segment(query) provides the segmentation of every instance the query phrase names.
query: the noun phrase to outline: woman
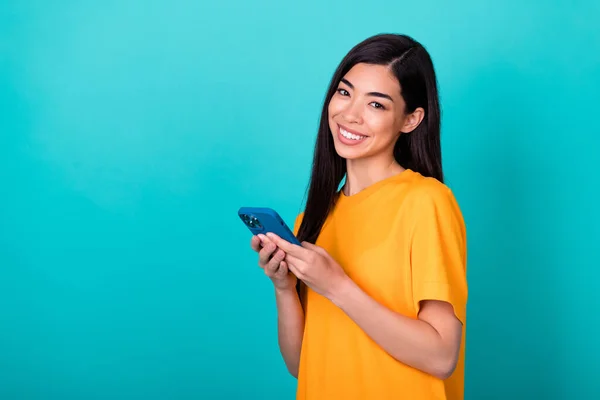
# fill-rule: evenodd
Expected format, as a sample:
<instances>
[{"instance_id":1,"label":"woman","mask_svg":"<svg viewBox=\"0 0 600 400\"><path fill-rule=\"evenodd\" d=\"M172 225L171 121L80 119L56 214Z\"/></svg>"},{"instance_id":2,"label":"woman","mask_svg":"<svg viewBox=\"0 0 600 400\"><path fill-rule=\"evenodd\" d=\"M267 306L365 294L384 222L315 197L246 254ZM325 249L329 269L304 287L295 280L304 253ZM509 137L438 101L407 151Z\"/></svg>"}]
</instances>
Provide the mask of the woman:
<instances>
[{"instance_id":1,"label":"woman","mask_svg":"<svg viewBox=\"0 0 600 400\"><path fill-rule=\"evenodd\" d=\"M344 58L332 78L321 116L306 207L296 220L294 231L303 245L296 246L272 234L254 236L250 246L259 253L259 264L274 283L278 313L279 346L288 369L298 380L297 399L412 399L463 399L464 365L464 334L467 294L466 269L466 236L463 218L452 192L443 182L440 143L440 115L434 67L425 48L409 37L398 35L376 35L357 45Z\"/></svg>"}]
</instances>

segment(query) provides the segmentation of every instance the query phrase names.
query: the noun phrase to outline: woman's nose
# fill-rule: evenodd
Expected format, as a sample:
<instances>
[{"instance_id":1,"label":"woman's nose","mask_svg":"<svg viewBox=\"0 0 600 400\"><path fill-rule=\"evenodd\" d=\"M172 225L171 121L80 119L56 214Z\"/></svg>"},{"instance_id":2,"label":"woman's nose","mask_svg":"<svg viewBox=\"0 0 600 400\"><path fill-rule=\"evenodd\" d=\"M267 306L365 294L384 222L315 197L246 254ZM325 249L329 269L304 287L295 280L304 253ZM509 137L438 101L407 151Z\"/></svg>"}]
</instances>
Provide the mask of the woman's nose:
<instances>
[{"instance_id":1,"label":"woman's nose","mask_svg":"<svg viewBox=\"0 0 600 400\"><path fill-rule=\"evenodd\" d=\"M347 106L344 110L342 114L343 119L348 122L351 123L361 123L362 121L361 111L359 105L355 102L349 102Z\"/></svg>"}]
</instances>

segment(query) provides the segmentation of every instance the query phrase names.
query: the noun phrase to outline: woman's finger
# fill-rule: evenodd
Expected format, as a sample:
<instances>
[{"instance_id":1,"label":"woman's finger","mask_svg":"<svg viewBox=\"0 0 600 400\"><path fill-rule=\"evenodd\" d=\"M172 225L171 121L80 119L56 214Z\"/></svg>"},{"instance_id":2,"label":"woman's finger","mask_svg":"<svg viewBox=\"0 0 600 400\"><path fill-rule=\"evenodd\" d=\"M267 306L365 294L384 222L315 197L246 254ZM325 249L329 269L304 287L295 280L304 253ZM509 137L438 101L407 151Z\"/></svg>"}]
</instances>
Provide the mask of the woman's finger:
<instances>
[{"instance_id":1,"label":"woman's finger","mask_svg":"<svg viewBox=\"0 0 600 400\"><path fill-rule=\"evenodd\" d=\"M285 263L287 270L296 276L298 279L302 279L304 276L303 274L296 266L289 262L285 261L282 262ZM287 261L287 256L286 259Z\"/></svg>"},{"instance_id":2,"label":"woman's finger","mask_svg":"<svg viewBox=\"0 0 600 400\"><path fill-rule=\"evenodd\" d=\"M299 258L288 253L286 253L285 258L285 262L286 260L287 264L292 266L297 269L299 269L297 268L303 269L304 265L306 264L305 261L300 258Z\"/></svg>"},{"instance_id":3,"label":"woman's finger","mask_svg":"<svg viewBox=\"0 0 600 400\"><path fill-rule=\"evenodd\" d=\"M275 243L265 235L263 234L258 234L257 236L259 239L262 245L263 246L264 246L269 243Z\"/></svg>"},{"instance_id":4,"label":"woman's finger","mask_svg":"<svg viewBox=\"0 0 600 400\"><path fill-rule=\"evenodd\" d=\"M280 263L284 260L285 254L282 250L278 250L273 256L270 260L265 267L265 274L266 274L271 277L275 275L280 267Z\"/></svg>"},{"instance_id":5,"label":"woman's finger","mask_svg":"<svg viewBox=\"0 0 600 400\"><path fill-rule=\"evenodd\" d=\"M255 252L259 252L260 251L262 247L260 238L258 236L254 235L251 239L251 247Z\"/></svg>"},{"instance_id":6,"label":"woman's finger","mask_svg":"<svg viewBox=\"0 0 600 400\"><path fill-rule=\"evenodd\" d=\"M259 255L259 265L264 269L267 264L272 254L275 251L276 247L273 243L268 243L260 250Z\"/></svg>"},{"instance_id":7,"label":"woman's finger","mask_svg":"<svg viewBox=\"0 0 600 400\"><path fill-rule=\"evenodd\" d=\"M275 272L275 277L281 279L287 276L289 272L287 263L285 261L281 261L279 265L279 267L276 273Z\"/></svg>"},{"instance_id":8,"label":"woman's finger","mask_svg":"<svg viewBox=\"0 0 600 400\"><path fill-rule=\"evenodd\" d=\"M304 247L293 244L283 239L277 235L273 233L269 232L266 236L272 241L280 248L284 250L288 254L292 254L299 257L305 257L303 258L309 257L312 252L308 249L304 248Z\"/></svg>"},{"instance_id":9,"label":"woman's finger","mask_svg":"<svg viewBox=\"0 0 600 400\"><path fill-rule=\"evenodd\" d=\"M325 249L324 249L321 247L306 241L303 241L302 243L302 247L313 251L318 253L322 255L326 255L328 254Z\"/></svg>"}]
</instances>

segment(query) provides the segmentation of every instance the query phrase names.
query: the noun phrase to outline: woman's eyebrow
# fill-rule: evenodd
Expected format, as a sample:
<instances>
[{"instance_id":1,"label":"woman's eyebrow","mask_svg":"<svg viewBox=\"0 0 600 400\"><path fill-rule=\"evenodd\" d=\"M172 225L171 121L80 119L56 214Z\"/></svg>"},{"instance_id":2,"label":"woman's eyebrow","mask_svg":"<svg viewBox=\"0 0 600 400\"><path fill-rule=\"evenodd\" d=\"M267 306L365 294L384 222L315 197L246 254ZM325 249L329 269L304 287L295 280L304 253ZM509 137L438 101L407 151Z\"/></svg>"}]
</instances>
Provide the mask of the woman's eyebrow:
<instances>
[{"instance_id":1,"label":"woman's eyebrow","mask_svg":"<svg viewBox=\"0 0 600 400\"><path fill-rule=\"evenodd\" d=\"M387 99L393 102L393 101L392 97L386 94L379 92L370 92L366 94L369 96L378 97ZM344 78L342 78L341 81L352 89L354 89L354 85L351 82Z\"/></svg>"}]
</instances>

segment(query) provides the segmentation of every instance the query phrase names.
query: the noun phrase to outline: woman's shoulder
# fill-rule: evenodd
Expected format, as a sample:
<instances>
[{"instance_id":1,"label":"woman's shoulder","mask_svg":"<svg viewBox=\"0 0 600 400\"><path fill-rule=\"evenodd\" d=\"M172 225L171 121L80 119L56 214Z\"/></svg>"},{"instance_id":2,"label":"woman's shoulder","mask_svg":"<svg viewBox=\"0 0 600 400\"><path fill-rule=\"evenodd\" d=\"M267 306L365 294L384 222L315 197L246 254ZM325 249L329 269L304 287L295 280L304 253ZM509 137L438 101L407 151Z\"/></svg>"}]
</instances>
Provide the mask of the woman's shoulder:
<instances>
[{"instance_id":1,"label":"woman's shoulder","mask_svg":"<svg viewBox=\"0 0 600 400\"><path fill-rule=\"evenodd\" d=\"M425 176L417 172L413 172L407 190L407 194L414 197L423 197L428 198L452 195L452 191L448 185L433 177Z\"/></svg>"},{"instance_id":2,"label":"woman's shoulder","mask_svg":"<svg viewBox=\"0 0 600 400\"><path fill-rule=\"evenodd\" d=\"M457 200L452 189L446 184L433 177L424 176L417 172L413 172L408 183L405 187L402 194L406 202L415 208L422 209L443 208L458 209L458 205Z\"/></svg>"}]
</instances>

